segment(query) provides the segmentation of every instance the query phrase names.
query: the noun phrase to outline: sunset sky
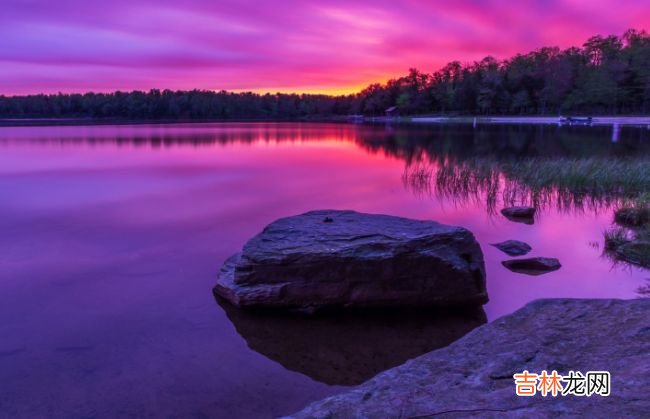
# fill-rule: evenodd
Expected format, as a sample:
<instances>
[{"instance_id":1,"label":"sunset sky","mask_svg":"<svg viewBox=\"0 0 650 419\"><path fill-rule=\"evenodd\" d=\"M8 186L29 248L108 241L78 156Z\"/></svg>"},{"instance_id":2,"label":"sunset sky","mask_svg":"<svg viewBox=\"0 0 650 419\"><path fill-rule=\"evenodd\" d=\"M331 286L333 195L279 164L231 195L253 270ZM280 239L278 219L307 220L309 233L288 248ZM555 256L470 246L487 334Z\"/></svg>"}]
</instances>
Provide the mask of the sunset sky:
<instances>
[{"instance_id":1,"label":"sunset sky","mask_svg":"<svg viewBox=\"0 0 650 419\"><path fill-rule=\"evenodd\" d=\"M176 1L154 0L3 0L0 15L0 94L16 94L127 90L156 88L234 90L343 93L356 91L370 83L402 75L412 66L430 73L451 60L470 61L489 55L501 58L549 45L568 46L581 44L594 34L621 34L627 28L647 29L650 24L650 2L646 0L453 0L446 1L322 0L307 1L289 0L194 0Z\"/></svg>"}]
</instances>

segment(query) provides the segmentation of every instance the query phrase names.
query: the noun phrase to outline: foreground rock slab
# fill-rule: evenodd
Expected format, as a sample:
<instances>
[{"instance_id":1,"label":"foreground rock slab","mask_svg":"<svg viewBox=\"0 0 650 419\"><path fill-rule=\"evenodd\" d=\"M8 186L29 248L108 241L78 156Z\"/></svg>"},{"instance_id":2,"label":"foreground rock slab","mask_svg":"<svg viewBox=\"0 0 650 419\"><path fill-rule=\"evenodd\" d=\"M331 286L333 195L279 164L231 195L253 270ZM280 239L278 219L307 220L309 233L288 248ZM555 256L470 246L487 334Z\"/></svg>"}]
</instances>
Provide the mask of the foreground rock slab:
<instances>
[{"instance_id":1,"label":"foreground rock slab","mask_svg":"<svg viewBox=\"0 0 650 419\"><path fill-rule=\"evenodd\" d=\"M519 259L504 261L502 263L506 268L514 272L532 275L539 275L557 270L561 268L561 265L558 259L554 258L538 257L535 258Z\"/></svg>"},{"instance_id":2,"label":"foreground rock slab","mask_svg":"<svg viewBox=\"0 0 650 419\"><path fill-rule=\"evenodd\" d=\"M382 418L451 417L604 417L631 418L646 417L650 409L648 390L650 383L650 328L649 320L650 299L624 300L584 300L561 299L535 301L515 313L478 328L448 347L431 352L385 372L348 392L315 402L291 418ZM529 397L516 397L513 375L524 370L536 373L555 370L561 375L568 375L569 370L582 372L603 370L611 372L611 394L607 397L596 395L589 397L568 396L543 397L539 394Z\"/></svg>"},{"instance_id":3,"label":"foreground rock slab","mask_svg":"<svg viewBox=\"0 0 650 419\"><path fill-rule=\"evenodd\" d=\"M531 246L524 242L516 240L508 240L506 241L492 244L492 245L510 256L520 256L525 255L532 250Z\"/></svg>"},{"instance_id":4,"label":"foreground rock slab","mask_svg":"<svg viewBox=\"0 0 650 419\"><path fill-rule=\"evenodd\" d=\"M229 258L220 272L214 292L237 306L246 307L276 307L312 309L330 306L359 307L376 307L481 305L487 302L483 254L478 243L471 232L463 228L444 225L431 221L420 221L385 215L365 214L352 211L321 210L276 220L245 244L242 252Z\"/></svg>"}]
</instances>

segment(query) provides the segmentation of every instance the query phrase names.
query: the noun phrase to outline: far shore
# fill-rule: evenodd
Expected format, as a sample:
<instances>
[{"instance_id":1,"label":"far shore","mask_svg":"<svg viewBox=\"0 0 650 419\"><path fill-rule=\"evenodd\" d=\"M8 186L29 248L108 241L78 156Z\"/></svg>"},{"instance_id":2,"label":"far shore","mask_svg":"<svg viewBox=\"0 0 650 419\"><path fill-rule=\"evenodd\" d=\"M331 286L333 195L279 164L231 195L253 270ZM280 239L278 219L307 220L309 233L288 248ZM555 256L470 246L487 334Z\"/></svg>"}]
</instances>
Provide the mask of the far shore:
<instances>
[{"instance_id":1,"label":"far shore","mask_svg":"<svg viewBox=\"0 0 650 419\"><path fill-rule=\"evenodd\" d=\"M336 116L322 117L317 116L292 119L184 119L176 120L165 119L155 120L146 119L85 118L0 118L0 127L23 126L93 125L167 124L218 123L273 122L349 122L442 124L531 124L568 125L566 121L562 122L560 117L554 116L419 116L407 116L379 117L356 115L340 115ZM618 126L618 125L646 127L650 130L650 116L593 116L589 123L576 123L580 125ZM574 118L586 118L588 116L570 115Z\"/></svg>"},{"instance_id":2,"label":"far shore","mask_svg":"<svg viewBox=\"0 0 650 419\"><path fill-rule=\"evenodd\" d=\"M560 117L532 116L485 116L477 117L473 116L453 117L441 116L437 117L433 116L414 116L399 118L405 122L422 123L454 123L493 124L560 124ZM650 127L650 116L594 116L588 125L626 125L645 126ZM587 116L579 116L571 115L571 117L578 118L587 118ZM386 120L392 120L392 118L383 118Z\"/></svg>"}]
</instances>

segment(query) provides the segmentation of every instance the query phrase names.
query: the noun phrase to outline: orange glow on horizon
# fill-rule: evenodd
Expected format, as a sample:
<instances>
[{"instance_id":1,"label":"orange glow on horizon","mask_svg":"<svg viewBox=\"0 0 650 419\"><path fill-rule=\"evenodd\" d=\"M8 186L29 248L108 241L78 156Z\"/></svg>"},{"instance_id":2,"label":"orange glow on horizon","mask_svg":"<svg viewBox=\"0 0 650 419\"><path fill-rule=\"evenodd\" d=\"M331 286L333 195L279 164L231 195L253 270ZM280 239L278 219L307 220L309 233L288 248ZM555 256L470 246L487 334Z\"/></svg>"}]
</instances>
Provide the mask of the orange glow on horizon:
<instances>
[{"instance_id":1,"label":"orange glow on horizon","mask_svg":"<svg viewBox=\"0 0 650 419\"><path fill-rule=\"evenodd\" d=\"M229 92L238 93L243 93L250 92L262 95L267 94L308 94L338 96L355 94L360 92L372 84L386 84L389 80L401 77L404 74L396 74L392 76L388 76L378 79L346 86L331 86L315 87L311 86L303 87L269 87L249 89L236 89L228 90Z\"/></svg>"},{"instance_id":2,"label":"orange glow on horizon","mask_svg":"<svg viewBox=\"0 0 650 419\"><path fill-rule=\"evenodd\" d=\"M230 90L230 92L237 93L243 93L250 92L262 95L267 94L306 94L321 95L338 96L354 94L359 92L365 88L365 87L351 87L345 88L343 87L339 88L335 87L315 88L307 88L303 89L299 88L267 88L245 89L238 89Z\"/></svg>"}]
</instances>

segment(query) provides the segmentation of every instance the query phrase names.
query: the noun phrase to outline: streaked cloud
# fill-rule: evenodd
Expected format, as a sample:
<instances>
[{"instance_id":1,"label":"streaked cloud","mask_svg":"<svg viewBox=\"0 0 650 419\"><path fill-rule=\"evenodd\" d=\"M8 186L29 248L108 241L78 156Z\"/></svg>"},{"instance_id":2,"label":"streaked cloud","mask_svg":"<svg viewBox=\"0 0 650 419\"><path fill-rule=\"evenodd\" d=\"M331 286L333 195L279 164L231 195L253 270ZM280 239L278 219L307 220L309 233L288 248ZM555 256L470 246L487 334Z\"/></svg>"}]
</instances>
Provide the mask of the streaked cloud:
<instances>
[{"instance_id":1,"label":"streaked cloud","mask_svg":"<svg viewBox=\"0 0 650 419\"><path fill-rule=\"evenodd\" d=\"M344 92L355 90L369 83L405 74L410 66L433 72L450 60L473 61L490 54L499 58L549 45L578 45L594 34L621 34L626 28L650 29L650 4L645 0L614 1L610 0L524 0L516 2L497 0L387 1L383 0L327 1L272 0L265 2L246 0L127 1L67 0L4 0L0 20L0 94L19 94L43 92L103 91L159 88L276 91Z\"/></svg>"}]
</instances>

